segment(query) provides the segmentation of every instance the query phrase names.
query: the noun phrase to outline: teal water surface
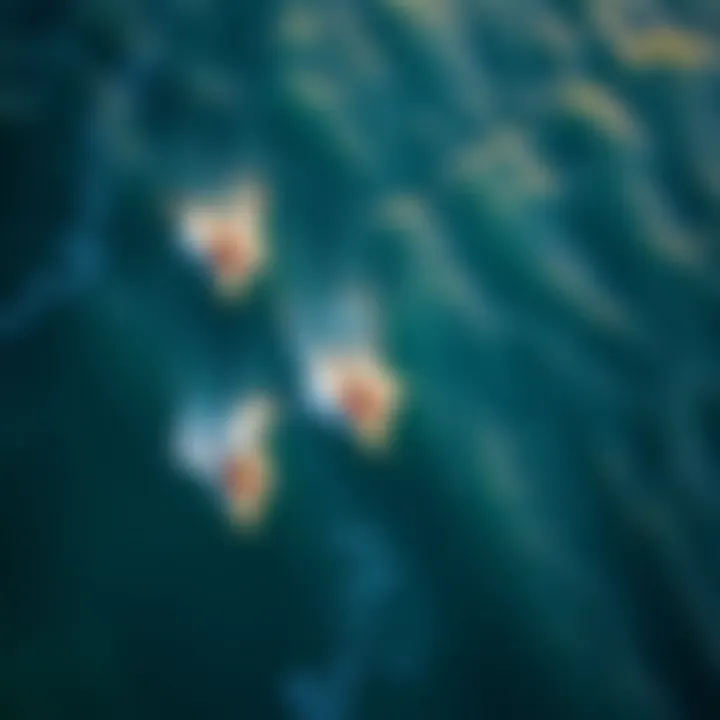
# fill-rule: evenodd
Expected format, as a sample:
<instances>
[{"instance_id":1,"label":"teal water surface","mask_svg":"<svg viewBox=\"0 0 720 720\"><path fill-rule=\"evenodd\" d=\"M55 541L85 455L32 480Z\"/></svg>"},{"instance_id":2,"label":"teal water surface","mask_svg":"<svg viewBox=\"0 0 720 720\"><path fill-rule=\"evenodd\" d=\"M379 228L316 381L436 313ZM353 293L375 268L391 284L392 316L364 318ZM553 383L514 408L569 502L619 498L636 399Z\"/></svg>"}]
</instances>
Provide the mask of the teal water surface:
<instances>
[{"instance_id":1,"label":"teal water surface","mask_svg":"<svg viewBox=\"0 0 720 720\"><path fill-rule=\"evenodd\" d=\"M117 2L96 0L87 3L9 2L0 9L0 286L0 718L11 720L172 717L323 720L648 719L717 718L720 711L720 378L720 95L717 41L720 17L714 3L647 0L318 0ZM384 351L409 388L390 454L369 456L304 405L297 337L327 321L349 329L336 301L344 287L369 286L381 309ZM262 535L251 540L229 528L212 497L172 460L171 441L178 416L196 398L217 405L259 384L281 398L284 410L274 448L281 486ZM221 189L247 168L262 174L271 189L270 237L275 261L244 304L218 303L200 269L182 253L172 206L176 198Z\"/></svg>"}]
</instances>

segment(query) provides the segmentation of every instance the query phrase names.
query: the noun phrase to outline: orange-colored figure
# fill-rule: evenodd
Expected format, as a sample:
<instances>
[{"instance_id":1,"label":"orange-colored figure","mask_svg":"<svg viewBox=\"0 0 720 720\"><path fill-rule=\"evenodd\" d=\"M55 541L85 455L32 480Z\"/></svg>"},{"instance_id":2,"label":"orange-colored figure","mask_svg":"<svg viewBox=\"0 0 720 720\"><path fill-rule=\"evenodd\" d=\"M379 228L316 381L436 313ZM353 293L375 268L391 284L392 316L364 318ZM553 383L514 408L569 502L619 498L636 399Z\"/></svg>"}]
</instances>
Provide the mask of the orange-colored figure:
<instances>
[{"instance_id":1,"label":"orange-colored figure","mask_svg":"<svg viewBox=\"0 0 720 720\"><path fill-rule=\"evenodd\" d=\"M237 280L239 281L246 277L251 270L256 257L256 251L252 246L245 232L241 229L235 228L229 223L220 221L215 224L207 241L207 253L220 282L225 286Z\"/></svg>"},{"instance_id":2,"label":"orange-colored figure","mask_svg":"<svg viewBox=\"0 0 720 720\"><path fill-rule=\"evenodd\" d=\"M253 278L259 273L266 261L266 251L262 220L265 210L264 195L258 186L247 185L228 198L211 206L192 209L186 212L185 222L189 231L187 235L192 247L209 266L215 280L218 291L227 296L236 296L248 288Z\"/></svg>"},{"instance_id":3,"label":"orange-colored figure","mask_svg":"<svg viewBox=\"0 0 720 720\"><path fill-rule=\"evenodd\" d=\"M377 359L370 357L354 357L333 358L325 362L324 372L327 385L337 405L361 440L367 445L378 446L386 443L394 419L399 406L401 394L399 382Z\"/></svg>"},{"instance_id":4,"label":"orange-colored figure","mask_svg":"<svg viewBox=\"0 0 720 720\"><path fill-rule=\"evenodd\" d=\"M256 527L262 520L266 513L271 496L272 488L272 478L269 462L261 451L255 450L231 456L226 463L223 472L224 489L227 495L231 514L234 520L247 527Z\"/></svg>"},{"instance_id":5,"label":"orange-colored figure","mask_svg":"<svg viewBox=\"0 0 720 720\"><path fill-rule=\"evenodd\" d=\"M243 529L256 530L266 517L275 489L275 478L268 441L268 436L276 414L276 407L267 397L255 397L241 401L219 424L214 420L209 422L189 415L180 424L174 442L178 460L200 480L209 486L233 521Z\"/></svg>"},{"instance_id":6,"label":"orange-colored figure","mask_svg":"<svg viewBox=\"0 0 720 720\"><path fill-rule=\"evenodd\" d=\"M367 374L351 372L341 378L340 382L339 393L340 404L351 418L360 424L376 423L385 411L385 386L375 378Z\"/></svg>"},{"instance_id":7,"label":"orange-colored figure","mask_svg":"<svg viewBox=\"0 0 720 720\"><path fill-rule=\"evenodd\" d=\"M256 527L263 519L267 511L273 490L273 475L268 453L266 449L266 438L275 415L275 408L267 398L256 398L245 402L238 408L229 421L227 454L222 469L222 482L233 519L247 527Z\"/></svg>"}]
</instances>

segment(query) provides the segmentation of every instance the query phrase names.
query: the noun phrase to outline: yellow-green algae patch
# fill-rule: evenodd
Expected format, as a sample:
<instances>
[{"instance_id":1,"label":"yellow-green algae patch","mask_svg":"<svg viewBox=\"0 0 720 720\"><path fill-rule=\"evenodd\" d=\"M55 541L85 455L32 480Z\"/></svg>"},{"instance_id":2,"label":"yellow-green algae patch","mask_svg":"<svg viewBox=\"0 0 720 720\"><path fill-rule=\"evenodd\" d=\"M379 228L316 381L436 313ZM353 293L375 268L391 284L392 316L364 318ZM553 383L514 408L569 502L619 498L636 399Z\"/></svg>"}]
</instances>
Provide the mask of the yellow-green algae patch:
<instances>
[{"instance_id":1,"label":"yellow-green algae patch","mask_svg":"<svg viewBox=\"0 0 720 720\"><path fill-rule=\"evenodd\" d=\"M712 44L703 36L677 27L667 26L659 26L628 35L622 38L619 48L620 54L628 64L640 70L645 69L679 70L684 71L706 69L712 66L717 60L717 54Z\"/></svg>"}]
</instances>

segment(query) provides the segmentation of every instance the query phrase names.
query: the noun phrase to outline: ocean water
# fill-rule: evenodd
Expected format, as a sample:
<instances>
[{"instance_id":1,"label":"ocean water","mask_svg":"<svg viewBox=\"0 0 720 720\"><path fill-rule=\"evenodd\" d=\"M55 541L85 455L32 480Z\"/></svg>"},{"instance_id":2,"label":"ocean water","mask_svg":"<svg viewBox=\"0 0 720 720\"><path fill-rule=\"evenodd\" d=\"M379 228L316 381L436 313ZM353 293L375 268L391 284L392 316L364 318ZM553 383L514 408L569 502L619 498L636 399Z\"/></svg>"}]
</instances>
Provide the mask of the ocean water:
<instances>
[{"instance_id":1,"label":"ocean water","mask_svg":"<svg viewBox=\"0 0 720 720\"><path fill-rule=\"evenodd\" d=\"M720 715L720 47L720 10L710 0L202 0L53 2L5 0L0 11L0 718L10 720L171 717L312 720L682 720ZM215 410L257 386L275 395L284 408L273 446L280 485L263 532L251 539L230 529L211 494L174 460L171 442L178 418L191 405ZM316 333L362 338L369 327L341 303L345 290L362 287L376 300L379 345L408 388L389 453L368 455L309 406L301 378L305 344ZM175 203L226 188L246 171L263 177L272 197L268 219L272 263L243 303L219 303L199 265L183 252Z\"/></svg>"}]
</instances>

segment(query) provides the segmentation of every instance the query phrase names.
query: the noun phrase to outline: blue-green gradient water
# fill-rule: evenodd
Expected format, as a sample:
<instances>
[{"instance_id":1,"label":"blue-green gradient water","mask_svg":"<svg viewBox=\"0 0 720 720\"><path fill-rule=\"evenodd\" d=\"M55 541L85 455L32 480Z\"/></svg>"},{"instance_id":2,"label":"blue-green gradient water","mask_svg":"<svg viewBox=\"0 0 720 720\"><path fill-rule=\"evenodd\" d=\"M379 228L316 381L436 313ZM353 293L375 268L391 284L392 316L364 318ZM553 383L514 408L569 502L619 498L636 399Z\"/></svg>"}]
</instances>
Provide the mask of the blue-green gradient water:
<instances>
[{"instance_id":1,"label":"blue-green gradient water","mask_svg":"<svg viewBox=\"0 0 720 720\"><path fill-rule=\"evenodd\" d=\"M265 720L682 720L720 715L720 111L718 7L709 0L203 0L50 2L6 0L0 10L0 714L3 720L180 718ZM299 340L321 326L355 332L337 299L359 283L371 290L380 308L383 351L409 388L390 454L368 455L304 404ZM254 386L272 391L284 408L274 445L280 488L263 533L252 540L230 530L213 498L172 459L171 443L178 416L194 402L217 408ZM182 253L175 204L223 188L247 170L262 175L271 191L270 238L274 260L244 304L218 303L201 268Z\"/></svg>"}]
</instances>

